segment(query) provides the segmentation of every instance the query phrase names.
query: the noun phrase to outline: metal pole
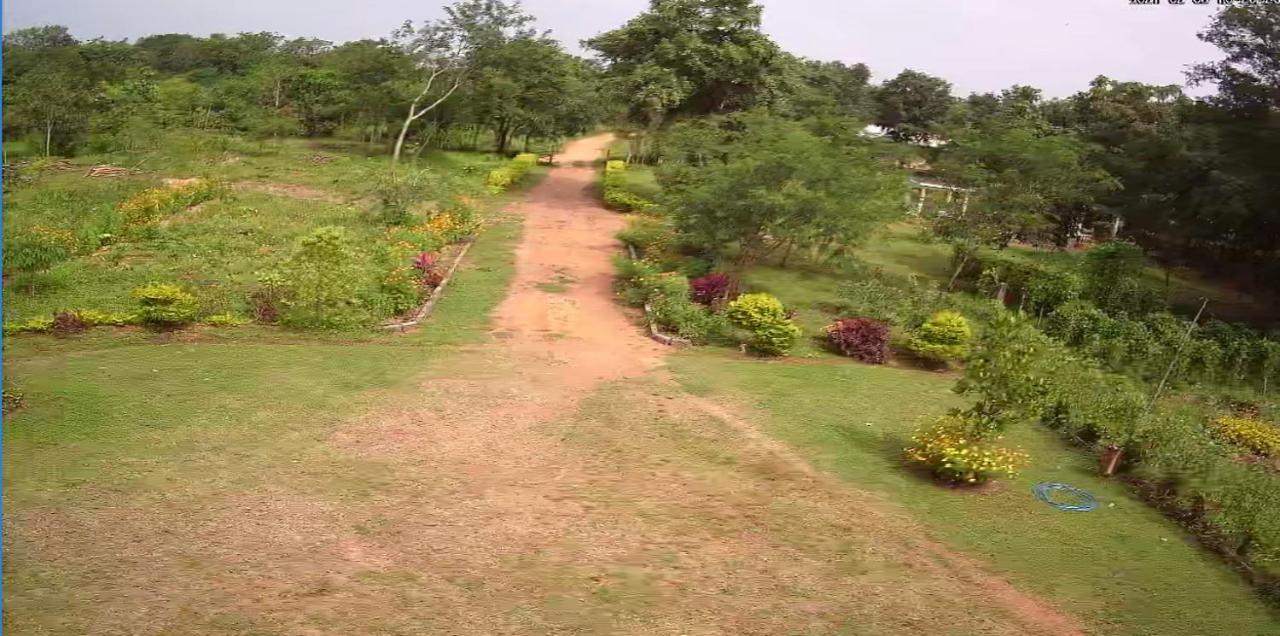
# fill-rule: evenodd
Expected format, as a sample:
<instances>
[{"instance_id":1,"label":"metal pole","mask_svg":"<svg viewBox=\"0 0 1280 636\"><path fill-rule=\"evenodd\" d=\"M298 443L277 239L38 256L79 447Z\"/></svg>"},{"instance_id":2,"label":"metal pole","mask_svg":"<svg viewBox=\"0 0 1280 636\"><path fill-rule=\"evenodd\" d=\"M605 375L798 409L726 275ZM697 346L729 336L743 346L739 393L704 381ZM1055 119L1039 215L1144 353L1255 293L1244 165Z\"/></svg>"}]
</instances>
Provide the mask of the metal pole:
<instances>
[{"instance_id":1,"label":"metal pole","mask_svg":"<svg viewBox=\"0 0 1280 636\"><path fill-rule=\"evenodd\" d=\"M1150 412L1164 388L1168 379L1172 372L1185 345L1189 340L1190 336L1207 305L1208 299L1202 297L1202 305L1188 327L1183 340L1180 344L1162 378L1151 398L1146 410Z\"/></svg>"}]
</instances>

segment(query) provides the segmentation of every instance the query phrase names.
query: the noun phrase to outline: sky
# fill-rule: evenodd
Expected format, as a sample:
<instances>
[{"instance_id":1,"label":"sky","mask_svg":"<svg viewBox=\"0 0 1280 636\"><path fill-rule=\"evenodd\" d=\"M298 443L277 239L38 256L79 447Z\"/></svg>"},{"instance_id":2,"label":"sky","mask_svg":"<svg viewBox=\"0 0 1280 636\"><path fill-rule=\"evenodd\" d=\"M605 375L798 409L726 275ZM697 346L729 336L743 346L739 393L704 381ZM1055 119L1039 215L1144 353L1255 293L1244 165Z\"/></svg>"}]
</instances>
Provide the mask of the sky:
<instances>
[{"instance_id":1,"label":"sky","mask_svg":"<svg viewBox=\"0 0 1280 636\"><path fill-rule=\"evenodd\" d=\"M1052 98L1083 90L1096 75L1155 84L1182 84L1187 65L1218 58L1217 50L1195 38L1216 11L1216 2L1206 5L1130 5L1128 0L847 0L764 0L764 30L788 51L808 58L867 63L878 82L908 67L951 80L956 95L999 90L1014 84L1034 84ZM289 36L312 36L337 42L384 36L406 19L422 20L438 16L442 0L3 0L3 30L46 24L64 24L79 38L131 39L154 33L181 32L204 35L214 32L273 31ZM573 51L580 40L622 24L649 4L646 0L525 0L524 7ZM1213 89L1204 86L1188 91L1198 95Z\"/></svg>"}]
</instances>

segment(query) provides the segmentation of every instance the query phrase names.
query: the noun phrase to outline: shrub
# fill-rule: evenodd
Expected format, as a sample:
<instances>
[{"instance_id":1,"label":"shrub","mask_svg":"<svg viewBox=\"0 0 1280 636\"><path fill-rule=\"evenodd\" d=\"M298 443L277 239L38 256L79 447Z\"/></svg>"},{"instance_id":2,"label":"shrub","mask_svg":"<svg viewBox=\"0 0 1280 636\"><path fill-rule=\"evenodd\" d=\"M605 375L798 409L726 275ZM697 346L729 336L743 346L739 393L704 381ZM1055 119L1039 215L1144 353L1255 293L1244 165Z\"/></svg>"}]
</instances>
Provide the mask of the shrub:
<instances>
[{"instance_id":1,"label":"shrub","mask_svg":"<svg viewBox=\"0 0 1280 636\"><path fill-rule=\"evenodd\" d=\"M1026 282L1023 292L1025 299L1025 309L1036 315L1053 311L1063 304L1077 300L1081 295L1084 283L1080 276L1071 272L1045 269L1033 273Z\"/></svg>"},{"instance_id":2,"label":"shrub","mask_svg":"<svg viewBox=\"0 0 1280 636\"><path fill-rule=\"evenodd\" d=\"M964 484L978 484L999 476L1012 477L1030 461L1028 455L1020 450L995 446L974 435L969 425L962 417L955 415L944 415L912 436L912 445L905 449L906 459L929 469L936 478L947 483Z\"/></svg>"},{"instance_id":3,"label":"shrub","mask_svg":"<svg viewBox=\"0 0 1280 636\"><path fill-rule=\"evenodd\" d=\"M944 310L936 313L927 321L907 340L907 348L920 357L943 362L962 359L968 353L972 333L967 320L957 312Z\"/></svg>"},{"instance_id":4,"label":"shrub","mask_svg":"<svg viewBox=\"0 0 1280 636\"><path fill-rule=\"evenodd\" d=\"M4 270L29 274L47 270L58 263L68 259L73 255L77 245L75 237L70 231L39 226L35 226L25 231L6 231L4 239ZM34 281L30 291L34 291Z\"/></svg>"},{"instance_id":5,"label":"shrub","mask_svg":"<svg viewBox=\"0 0 1280 636\"><path fill-rule=\"evenodd\" d=\"M195 320L197 309L196 297L174 285L157 283L152 284L134 289L131 295L140 303L139 318L144 325L156 327L176 327L188 324Z\"/></svg>"},{"instance_id":6,"label":"shrub","mask_svg":"<svg viewBox=\"0 0 1280 636\"><path fill-rule=\"evenodd\" d=\"M7 324L4 327L4 335L11 335L21 333L44 333L50 331L53 325L53 318L49 317L34 317L23 322Z\"/></svg>"},{"instance_id":7,"label":"shrub","mask_svg":"<svg viewBox=\"0 0 1280 636\"><path fill-rule=\"evenodd\" d=\"M537 163L537 154L523 153L515 157L506 165L490 172L486 179L486 184L491 193L502 192L520 181Z\"/></svg>"},{"instance_id":8,"label":"shrub","mask_svg":"<svg viewBox=\"0 0 1280 636\"><path fill-rule=\"evenodd\" d=\"M775 296L764 293L743 294L729 304L726 311L726 316L731 323L748 331L750 335L747 341L748 348L755 353L768 356L784 355L790 351L802 332L788 318L782 305Z\"/></svg>"},{"instance_id":9,"label":"shrub","mask_svg":"<svg viewBox=\"0 0 1280 636\"><path fill-rule=\"evenodd\" d=\"M1272 457L1280 457L1280 428L1253 418L1229 416L1223 416L1212 421L1209 430L1216 437L1226 442L1242 446L1257 454Z\"/></svg>"},{"instance_id":10,"label":"shrub","mask_svg":"<svg viewBox=\"0 0 1280 636\"><path fill-rule=\"evenodd\" d=\"M657 204L642 197L626 190L620 183L607 179L604 186L604 203L606 208L622 212L649 212L656 208Z\"/></svg>"},{"instance_id":11,"label":"shrub","mask_svg":"<svg viewBox=\"0 0 1280 636\"><path fill-rule=\"evenodd\" d=\"M55 313L51 327L52 332L59 335L67 335L88 330L89 326L76 312L60 311Z\"/></svg>"},{"instance_id":12,"label":"shrub","mask_svg":"<svg viewBox=\"0 0 1280 636\"><path fill-rule=\"evenodd\" d=\"M152 224L170 215L217 196L219 188L215 183L207 179L196 179L180 185L151 188L139 192L120 203L119 208L122 220L127 226L135 228Z\"/></svg>"},{"instance_id":13,"label":"shrub","mask_svg":"<svg viewBox=\"0 0 1280 636\"><path fill-rule=\"evenodd\" d=\"M887 323L869 318L844 318L827 327L828 340L835 348L845 355L866 363L881 364L885 361L888 349L890 331Z\"/></svg>"},{"instance_id":14,"label":"shrub","mask_svg":"<svg viewBox=\"0 0 1280 636\"><path fill-rule=\"evenodd\" d=\"M380 285L380 301L385 303L386 312L395 315L400 315L418 306L422 299L424 273L416 271L412 266L400 266L395 268L384 277Z\"/></svg>"},{"instance_id":15,"label":"shrub","mask_svg":"<svg viewBox=\"0 0 1280 636\"><path fill-rule=\"evenodd\" d=\"M611 160L606 162L602 183L602 188L604 203L606 208L622 212L645 212L650 211L657 207L655 203L628 190L623 175L626 169L626 162L619 160Z\"/></svg>"},{"instance_id":16,"label":"shrub","mask_svg":"<svg viewBox=\"0 0 1280 636\"><path fill-rule=\"evenodd\" d=\"M1111 242L1094 247L1087 252L1084 261L1084 295L1108 313L1115 314L1143 315L1159 309L1163 304L1156 292L1143 286L1140 279L1146 256L1141 248L1131 243L1123 242Z\"/></svg>"},{"instance_id":17,"label":"shrub","mask_svg":"<svg viewBox=\"0 0 1280 636\"><path fill-rule=\"evenodd\" d=\"M329 226L319 228L300 241L296 249L282 269L281 285L284 290L280 320L286 325L304 328L335 328L353 325L367 318L367 313L362 309L358 295L362 274L357 255L347 241L345 232L341 228Z\"/></svg>"},{"instance_id":18,"label":"shrub","mask_svg":"<svg viewBox=\"0 0 1280 636\"><path fill-rule=\"evenodd\" d=\"M690 281L690 287L693 300L704 305L710 305L717 300L726 298L734 286L732 277L725 273L713 272L694 279Z\"/></svg>"},{"instance_id":19,"label":"shrub","mask_svg":"<svg viewBox=\"0 0 1280 636\"><path fill-rule=\"evenodd\" d=\"M1048 342L1041 333L1013 314L1006 312L996 318L985 332L977 347L967 362L964 375L954 388L958 393L979 395L978 401L963 413L974 434L986 436L1002 432L1010 425L1018 423L1039 413L1043 402L1048 393L1047 378L1034 365Z\"/></svg>"},{"instance_id":20,"label":"shrub","mask_svg":"<svg viewBox=\"0 0 1280 636\"><path fill-rule=\"evenodd\" d=\"M249 323L250 321L246 319L229 312L207 316L204 320L204 323L213 327L228 327L241 326Z\"/></svg>"},{"instance_id":21,"label":"shrub","mask_svg":"<svg viewBox=\"0 0 1280 636\"><path fill-rule=\"evenodd\" d=\"M75 312L80 319L87 325L92 327L99 326L121 326L137 324L141 322L140 314L130 313L104 312L93 310L81 309Z\"/></svg>"},{"instance_id":22,"label":"shrub","mask_svg":"<svg viewBox=\"0 0 1280 636\"><path fill-rule=\"evenodd\" d=\"M662 259L668 257L676 242L676 232L665 220L648 216L638 215L630 219L626 229L618 233L617 237L622 242L635 248L638 253L642 258L653 259Z\"/></svg>"}]
</instances>

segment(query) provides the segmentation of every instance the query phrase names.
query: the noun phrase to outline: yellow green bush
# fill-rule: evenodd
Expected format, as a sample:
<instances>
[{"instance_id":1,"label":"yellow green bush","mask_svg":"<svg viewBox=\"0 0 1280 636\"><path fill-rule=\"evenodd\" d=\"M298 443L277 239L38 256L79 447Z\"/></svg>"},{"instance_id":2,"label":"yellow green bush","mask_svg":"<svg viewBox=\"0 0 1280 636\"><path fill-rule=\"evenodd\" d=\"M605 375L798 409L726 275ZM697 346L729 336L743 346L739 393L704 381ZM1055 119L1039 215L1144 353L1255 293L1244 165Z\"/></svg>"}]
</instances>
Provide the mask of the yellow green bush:
<instances>
[{"instance_id":1,"label":"yellow green bush","mask_svg":"<svg viewBox=\"0 0 1280 636\"><path fill-rule=\"evenodd\" d=\"M138 314L141 322L146 325L161 327L173 327L185 325L194 321L198 307L196 297L173 284L153 283L148 285L134 289L132 295L138 302L140 306Z\"/></svg>"},{"instance_id":2,"label":"yellow green bush","mask_svg":"<svg viewBox=\"0 0 1280 636\"><path fill-rule=\"evenodd\" d=\"M945 310L936 313L919 328L906 342L907 348L920 357L941 361L960 360L968 354L972 333L968 321L958 312Z\"/></svg>"},{"instance_id":3,"label":"yellow green bush","mask_svg":"<svg viewBox=\"0 0 1280 636\"><path fill-rule=\"evenodd\" d=\"M764 293L743 294L727 306L726 315L730 322L750 333L746 343L749 349L757 354L774 356L788 354L802 332L789 319L780 301L774 296Z\"/></svg>"},{"instance_id":4,"label":"yellow green bush","mask_svg":"<svg viewBox=\"0 0 1280 636\"><path fill-rule=\"evenodd\" d=\"M622 212L646 212L657 208L656 204L626 189L623 174L626 169L626 162L619 160L611 160L606 162L602 184L603 197L606 208Z\"/></svg>"},{"instance_id":5,"label":"yellow green bush","mask_svg":"<svg viewBox=\"0 0 1280 636\"><path fill-rule=\"evenodd\" d=\"M994 445L990 441L982 439L971 428L963 418L956 415L944 415L911 436L912 445L905 449L906 459L927 468L939 479L948 483L969 484L981 483L998 476L1012 477L1029 462L1029 456L1024 451Z\"/></svg>"},{"instance_id":6,"label":"yellow green bush","mask_svg":"<svg viewBox=\"0 0 1280 636\"><path fill-rule=\"evenodd\" d=\"M186 208L211 199L217 195L218 187L216 183L207 179L198 179L181 185L150 188L137 193L120 203L119 208L122 220L126 226L135 228L152 224Z\"/></svg>"},{"instance_id":7,"label":"yellow green bush","mask_svg":"<svg viewBox=\"0 0 1280 636\"><path fill-rule=\"evenodd\" d=\"M520 181L537 164L537 154L523 153L517 155L506 165L491 171L486 178L486 185L491 193L500 193Z\"/></svg>"},{"instance_id":8,"label":"yellow green bush","mask_svg":"<svg viewBox=\"0 0 1280 636\"><path fill-rule=\"evenodd\" d=\"M1241 446L1261 455L1272 457L1280 457L1280 427L1255 419L1232 416L1223 416L1212 421L1209 430L1217 438L1223 441Z\"/></svg>"}]
</instances>

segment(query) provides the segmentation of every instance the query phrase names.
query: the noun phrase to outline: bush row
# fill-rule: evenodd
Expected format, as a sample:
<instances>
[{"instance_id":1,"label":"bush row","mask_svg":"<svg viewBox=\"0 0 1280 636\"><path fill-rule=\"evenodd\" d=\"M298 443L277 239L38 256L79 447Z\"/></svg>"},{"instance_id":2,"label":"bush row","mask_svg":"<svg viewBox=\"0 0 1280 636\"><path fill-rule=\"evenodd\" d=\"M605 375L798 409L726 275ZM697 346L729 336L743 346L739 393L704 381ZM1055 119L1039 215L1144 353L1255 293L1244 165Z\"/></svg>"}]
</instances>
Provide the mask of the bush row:
<instances>
[{"instance_id":1,"label":"bush row","mask_svg":"<svg viewBox=\"0 0 1280 636\"><path fill-rule=\"evenodd\" d=\"M626 187L624 173L626 169L626 162L619 160L611 160L606 162L605 168L602 179L602 189L605 206L609 209L622 212L648 212L656 209L657 204L631 192Z\"/></svg>"},{"instance_id":2,"label":"bush row","mask_svg":"<svg viewBox=\"0 0 1280 636\"><path fill-rule=\"evenodd\" d=\"M522 153L515 156L512 160L502 167L493 170L486 176L486 185L491 193L501 193L517 183L531 170L537 165L537 155L532 153Z\"/></svg>"},{"instance_id":3,"label":"bush row","mask_svg":"<svg viewBox=\"0 0 1280 636\"><path fill-rule=\"evenodd\" d=\"M179 184L146 189L139 192L121 202L119 208L121 219L126 227L135 229L156 223L171 215L218 196L221 188L216 182L208 179L195 179Z\"/></svg>"}]
</instances>

